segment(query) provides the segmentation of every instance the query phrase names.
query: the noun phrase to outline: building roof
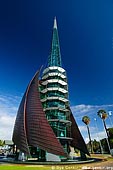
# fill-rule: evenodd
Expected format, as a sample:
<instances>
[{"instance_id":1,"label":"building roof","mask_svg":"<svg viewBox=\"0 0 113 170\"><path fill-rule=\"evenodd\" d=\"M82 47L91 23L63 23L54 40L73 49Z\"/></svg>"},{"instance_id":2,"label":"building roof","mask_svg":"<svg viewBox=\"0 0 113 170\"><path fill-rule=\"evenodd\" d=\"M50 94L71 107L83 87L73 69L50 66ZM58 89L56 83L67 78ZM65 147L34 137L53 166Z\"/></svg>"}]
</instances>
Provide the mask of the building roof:
<instances>
[{"instance_id":1,"label":"building roof","mask_svg":"<svg viewBox=\"0 0 113 170\"><path fill-rule=\"evenodd\" d=\"M12 140L4 140L4 145L13 145L14 144Z\"/></svg>"}]
</instances>

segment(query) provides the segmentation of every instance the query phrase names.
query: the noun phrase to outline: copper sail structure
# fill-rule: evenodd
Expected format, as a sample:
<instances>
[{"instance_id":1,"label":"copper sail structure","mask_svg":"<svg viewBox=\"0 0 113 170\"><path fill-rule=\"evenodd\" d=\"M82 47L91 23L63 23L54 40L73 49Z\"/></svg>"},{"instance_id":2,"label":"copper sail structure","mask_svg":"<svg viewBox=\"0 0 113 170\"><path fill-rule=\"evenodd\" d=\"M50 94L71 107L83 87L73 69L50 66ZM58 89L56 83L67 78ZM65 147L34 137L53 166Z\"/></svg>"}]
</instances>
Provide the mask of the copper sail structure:
<instances>
[{"instance_id":1,"label":"copper sail structure","mask_svg":"<svg viewBox=\"0 0 113 170\"><path fill-rule=\"evenodd\" d=\"M70 115L70 119L72 123L71 128L71 136L73 139L71 142L71 146L76 148L83 152L84 153L88 155L90 155L87 149L86 145L82 136L80 132L74 117L72 113L70 107L69 109L71 114Z\"/></svg>"},{"instance_id":2,"label":"copper sail structure","mask_svg":"<svg viewBox=\"0 0 113 170\"><path fill-rule=\"evenodd\" d=\"M15 123L13 135L13 140L18 149L19 149L25 153L28 154L30 154L29 150L29 146L38 147L43 150L51 153L57 155L66 156L66 154L64 151L62 146L56 137L52 129L47 120L44 112L42 106L40 99L40 94L38 88L38 78L39 72L37 72L33 78L28 86L26 91L21 102L17 115L17 117Z\"/></svg>"},{"instance_id":3,"label":"copper sail structure","mask_svg":"<svg viewBox=\"0 0 113 170\"><path fill-rule=\"evenodd\" d=\"M27 140L26 131L25 115L25 107L26 93L25 93L19 107L15 123L13 134L13 141L14 143L17 147L21 151L27 154L28 155L30 155L30 153Z\"/></svg>"}]
</instances>

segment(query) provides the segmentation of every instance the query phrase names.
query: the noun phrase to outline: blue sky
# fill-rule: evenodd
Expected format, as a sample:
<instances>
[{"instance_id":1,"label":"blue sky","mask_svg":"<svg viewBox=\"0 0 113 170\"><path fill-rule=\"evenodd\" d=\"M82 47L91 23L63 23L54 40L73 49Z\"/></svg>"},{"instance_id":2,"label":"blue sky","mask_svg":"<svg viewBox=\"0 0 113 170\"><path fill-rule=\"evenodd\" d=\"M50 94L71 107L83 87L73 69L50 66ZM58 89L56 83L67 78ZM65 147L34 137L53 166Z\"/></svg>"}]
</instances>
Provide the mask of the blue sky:
<instances>
[{"instance_id":1,"label":"blue sky","mask_svg":"<svg viewBox=\"0 0 113 170\"><path fill-rule=\"evenodd\" d=\"M84 115L88 115L91 119L90 127L92 135L92 139L96 137L94 119L96 117L97 111L101 108L105 109L106 111L113 110L113 9L113 0L45 0L16 0L5 0L0 2L0 77L1 81L0 86L0 138L7 139L5 138L11 139L12 131L17 110L23 94L30 80L34 74L41 65L46 65L48 56L50 52L52 34L53 20L55 16L57 18L63 67L67 72L69 87L69 94L70 104L79 127L86 141L87 141L87 132L81 120ZM104 136L102 123L98 118L97 120L100 136ZM109 128L111 124L108 117L106 123ZM111 117L113 120L113 115Z\"/></svg>"}]
</instances>

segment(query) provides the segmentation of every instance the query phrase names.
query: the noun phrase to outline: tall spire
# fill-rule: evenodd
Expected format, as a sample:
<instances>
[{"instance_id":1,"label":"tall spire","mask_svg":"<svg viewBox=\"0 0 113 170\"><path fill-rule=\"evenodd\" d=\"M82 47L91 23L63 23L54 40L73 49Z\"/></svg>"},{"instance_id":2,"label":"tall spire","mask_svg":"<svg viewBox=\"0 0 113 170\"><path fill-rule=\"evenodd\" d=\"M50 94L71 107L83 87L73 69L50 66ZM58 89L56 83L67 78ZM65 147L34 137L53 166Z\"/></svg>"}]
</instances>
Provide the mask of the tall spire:
<instances>
[{"instance_id":1,"label":"tall spire","mask_svg":"<svg viewBox=\"0 0 113 170\"><path fill-rule=\"evenodd\" d=\"M54 27L52 28L57 29L57 25L56 16L54 19Z\"/></svg>"},{"instance_id":2,"label":"tall spire","mask_svg":"<svg viewBox=\"0 0 113 170\"><path fill-rule=\"evenodd\" d=\"M53 29L52 42L51 51L49 56L48 59L48 67L53 66L55 66L62 67L61 60L61 58L60 47L58 34L57 23L56 17L55 16L54 21Z\"/></svg>"}]
</instances>

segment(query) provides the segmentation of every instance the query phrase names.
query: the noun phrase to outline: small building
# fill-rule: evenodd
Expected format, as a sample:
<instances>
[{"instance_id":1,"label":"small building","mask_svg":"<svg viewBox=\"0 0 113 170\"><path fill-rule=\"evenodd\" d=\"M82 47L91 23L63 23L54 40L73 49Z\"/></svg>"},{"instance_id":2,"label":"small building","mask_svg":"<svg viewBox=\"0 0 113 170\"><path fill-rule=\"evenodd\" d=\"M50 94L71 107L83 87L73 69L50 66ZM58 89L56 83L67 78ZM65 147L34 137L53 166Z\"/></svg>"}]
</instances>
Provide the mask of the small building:
<instances>
[{"instance_id":1,"label":"small building","mask_svg":"<svg viewBox=\"0 0 113 170\"><path fill-rule=\"evenodd\" d=\"M13 147L14 144L12 140L4 140L4 145L9 147Z\"/></svg>"}]
</instances>

